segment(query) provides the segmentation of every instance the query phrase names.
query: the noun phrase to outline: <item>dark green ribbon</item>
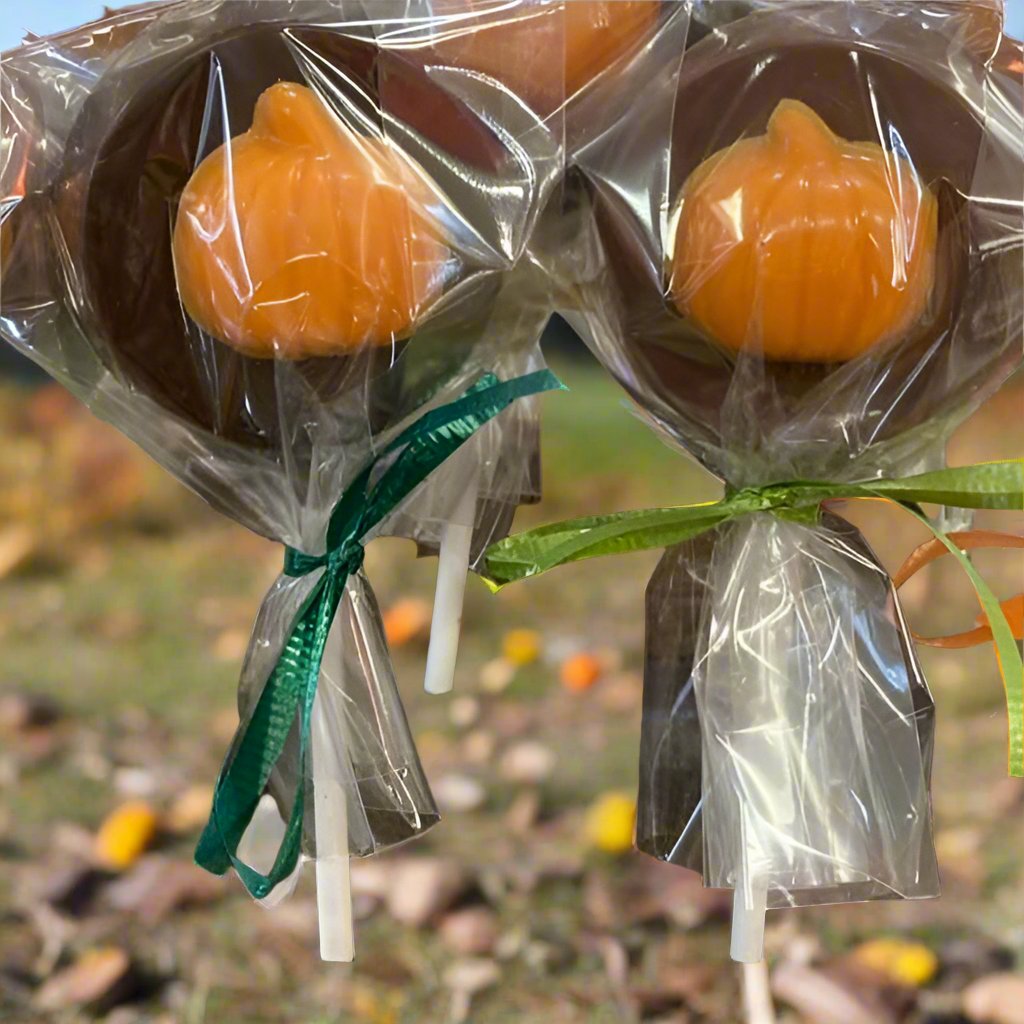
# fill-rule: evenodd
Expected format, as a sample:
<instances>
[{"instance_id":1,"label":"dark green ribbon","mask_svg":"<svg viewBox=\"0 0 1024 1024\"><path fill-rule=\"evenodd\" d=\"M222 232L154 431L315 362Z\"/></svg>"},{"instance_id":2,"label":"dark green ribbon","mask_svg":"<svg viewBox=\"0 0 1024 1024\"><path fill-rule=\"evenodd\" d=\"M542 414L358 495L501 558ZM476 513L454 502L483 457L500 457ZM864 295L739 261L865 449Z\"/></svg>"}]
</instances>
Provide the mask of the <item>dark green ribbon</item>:
<instances>
[{"instance_id":1,"label":"dark green ribbon","mask_svg":"<svg viewBox=\"0 0 1024 1024\"><path fill-rule=\"evenodd\" d=\"M519 398L564 387L553 373L544 370L501 383L494 375L485 375L458 400L429 411L371 459L341 497L329 520L324 554L313 556L287 548L284 573L297 578L323 570L298 612L286 642L249 721L243 725L217 781L210 818L197 846L195 858L198 865L219 876L233 866L251 895L261 899L293 872L300 853L305 801L305 773L302 769L310 742L312 712L324 648L347 581L362 566L364 539L422 482L478 430ZM271 871L265 875L241 861L236 852L298 715L300 768L297 787L283 840Z\"/></svg>"},{"instance_id":2,"label":"dark green ribbon","mask_svg":"<svg viewBox=\"0 0 1024 1024\"><path fill-rule=\"evenodd\" d=\"M492 589L545 572L560 565L599 556L673 546L741 516L762 512L811 524L818 522L822 502L835 499L882 498L904 507L924 523L957 559L969 576L991 626L1006 690L1009 719L1009 755L1011 775L1024 776L1024 666L1011 628L998 601L965 554L919 510L919 502L975 509L1024 510L1024 458L942 470L903 478L844 483L821 481L797 481L729 491L722 500L694 505L630 511L580 518L549 525L501 540L487 550L485 560L486 579Z\"/></svg>"}]
</instances>

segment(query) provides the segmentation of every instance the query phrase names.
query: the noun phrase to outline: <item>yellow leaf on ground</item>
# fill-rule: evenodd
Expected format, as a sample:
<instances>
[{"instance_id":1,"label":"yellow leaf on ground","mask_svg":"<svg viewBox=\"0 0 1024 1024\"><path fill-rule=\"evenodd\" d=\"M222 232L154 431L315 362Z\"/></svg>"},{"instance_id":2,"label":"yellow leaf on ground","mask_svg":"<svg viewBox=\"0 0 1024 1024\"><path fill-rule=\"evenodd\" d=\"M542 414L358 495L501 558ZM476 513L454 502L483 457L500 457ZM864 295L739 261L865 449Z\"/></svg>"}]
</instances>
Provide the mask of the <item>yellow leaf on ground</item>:
<instances>
[{"instance_id":1,"label":"yellow leaf on ground","mask_svg":"<svg viewBox=\"0 0 1024 1024\"><path fill-rule=\"evenodd\" d=\"M539 658L542 647L541 636L537 631L529 629L514 629L505 633L502 640L502 653L505 659L513 665L518 667L533 663Z\"/></svg>"},{"instance_id":2,"label":"yellow leaf on ground","mask_svg":"<svg viewBox=\"0 0 1024 1024\"><path fill-rule=\"evenodd\" d=\"M893 938L882 938L868 941L856 947L851 954L851 960L886 976L896 983L910 987L918 988L929 983L937 973L939 965L938 958L934 952L920 943Z\"/></svg>"},{"instance_id":3,"label":"yellow leaf on ground","mask_svg":"<svg viewBox=\"0 0 1024 1024\"><path fill-rule=\"evenodd\" d=\"M607 853L620 854L627 852L632 848L636 813L635 801L631 795L623 792L609 792L599 797L588 809L585 822L585 830L588 841L593 847Z\"/></svg>"},{"instance_id":4,"label":"yellow leaf on ground","mask_svg":"<svg viewBox=\"0 0 1024 1024\"><path fill-rule=\"evenodd\" d=\"M369 1024L397 1024L403 998L397 993L379 993L366 985L358 984L351 987L350 1002L352 1013L361 1021L365 1021Z\"/></svg>"},{"instance_id":5,"label":"yellow leaf on ground","mask_svg":"<svg viewBox=\"0 0 1024 1024\"><path fill-rule=\"evenodd\" d=\"M156 835L158 819L156 813L146 801L137 800L122 804L107 816L96 835L94 849L97 861L105 867L115 870L123 870L131 866L148 848Z\"/></svg>"}]
</instances>

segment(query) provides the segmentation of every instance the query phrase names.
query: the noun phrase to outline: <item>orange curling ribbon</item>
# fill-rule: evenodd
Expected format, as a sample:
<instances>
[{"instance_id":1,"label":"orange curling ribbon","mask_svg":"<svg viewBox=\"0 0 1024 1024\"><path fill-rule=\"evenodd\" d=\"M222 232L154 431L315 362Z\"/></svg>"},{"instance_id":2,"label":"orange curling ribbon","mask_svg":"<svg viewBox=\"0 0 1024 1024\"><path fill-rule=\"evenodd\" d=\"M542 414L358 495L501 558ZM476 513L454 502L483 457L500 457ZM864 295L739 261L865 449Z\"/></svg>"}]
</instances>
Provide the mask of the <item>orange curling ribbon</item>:
<instances>
[{"instance_id":1,"label":"orange curling ribbon","mask_svg":"<svg viewBox=\"0 0 1024 1024\"><path fill-rule=\"evenodd\" d=\"M989 530L973 530L947 534L948 539L963 552L983 548L1024 549L1024 536ZM943 649L962 649L994 641L992 629L983 613L976 620L976 628L958 633L935 637L923 637L914 632L914 639L920 643ZM952 552L937 538L932 538L915 549L908 557L893 578L894 585L899 588L928 564ZM1000 607L1016 640L1024 640L1024 592L1001 602Z\"/></svg>"}]
</instances>

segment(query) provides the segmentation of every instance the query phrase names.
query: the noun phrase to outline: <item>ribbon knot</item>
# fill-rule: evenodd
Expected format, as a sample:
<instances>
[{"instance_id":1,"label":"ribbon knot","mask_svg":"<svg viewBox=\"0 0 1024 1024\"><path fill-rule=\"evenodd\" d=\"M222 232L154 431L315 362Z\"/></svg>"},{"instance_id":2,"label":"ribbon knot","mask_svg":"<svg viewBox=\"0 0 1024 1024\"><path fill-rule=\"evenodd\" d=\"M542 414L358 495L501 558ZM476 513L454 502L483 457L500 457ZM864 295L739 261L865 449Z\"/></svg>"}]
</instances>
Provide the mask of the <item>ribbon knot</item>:
<instances>
[{"instance_id":1,"label":"ribbon knot","mask_svg":"<svg viewBox=\"0 0 1024 1024\"><path fill-rule=\"evenodd\" d=\"M301 578L321 568L325 568L332 573L340 573L346 577L356 574L362 567L365 555L365 549L361 541L349 538L336 547L322 555L310 555L290 547L286 547L283 571L285 575L295 578Z\"/></svg>"},{"instance_id":2,"label":"ribbon knot","mask_svg":"<svg viewBox=\"0 0 1024 1024\"><path fill-rule=\"evenodd\" d=\"M354 575L360 571L363 565L366 550L361 542L353 541L332 552L328 557L328 571L343 572L346 577Z\"/></svg>"},{"instance_id":3,"label":"ribbon knot","mask_svg":"<svg viewBox=\"0 0 1024 1024\"><path fill-rule=\"evenodd\" d=\"M429 411L371 458L341 496L329 519L324 554L313 556L289 547L285 551L284 574L299 579L323 568L298 610L278 659L249 718L241 726L217 781L210 818L195 851L196 863L217 875L233 866L251 895L261 899L294 871L300 853L305 806L305 790L313 708L324 649L349 577L361 571L366 539L426 477L486 423L520 397L565 388L550 371L541 371L503 382L490 373L483 376L457 400ZM237 855L238 847L298 718L300 768L285 834L271 870L266 875L245 864Z\"/></svg>"}]
</instances>

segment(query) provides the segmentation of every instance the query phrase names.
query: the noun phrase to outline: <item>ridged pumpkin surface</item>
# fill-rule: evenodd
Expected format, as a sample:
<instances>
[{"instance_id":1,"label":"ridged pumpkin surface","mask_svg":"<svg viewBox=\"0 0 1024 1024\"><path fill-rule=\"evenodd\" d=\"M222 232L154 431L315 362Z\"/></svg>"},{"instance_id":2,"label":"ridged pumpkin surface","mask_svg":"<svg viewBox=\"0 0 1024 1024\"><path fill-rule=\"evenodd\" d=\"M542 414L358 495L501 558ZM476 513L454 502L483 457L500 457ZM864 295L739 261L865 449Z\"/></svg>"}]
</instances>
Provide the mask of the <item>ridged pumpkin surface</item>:
<instances>
[{"instance_id":1,"label":"ridged pumpkin surface","mask_svg":"<svg viewBox=\"0 0 1024 1024\"><path fill-rule=\"evenodd\" d=\"M772 114L765 135L740 142L710 157L694 171L684 186L672 261L671 296L678 309L727 349L761 352L769 360L829 363L847 361L908 331L925 313L934 282L937 236L937 202L906 158L867 142L848 142L836 136L813 110L798 101L782 100Z\"/></svg>"},{"instance_id":2,"label":"ridged pumpkin surface","mask_svg":"<svg viewBox=\"0 0 1024 1024\"><path fill-rule=\"evenodd\" d=\"M345 353L365 345L385 345L410 333L423 306L438 290L442 266L448 255L439 227L424 210L424 198L384 141L355 135L341 126L309 88L284 81L269 88L258 99L251 129L212 152L195 170L180 199L173 240L175 270L181 299L189 315L208 332L250 356L297 358Z\"/></svg>"}]
</instances>

